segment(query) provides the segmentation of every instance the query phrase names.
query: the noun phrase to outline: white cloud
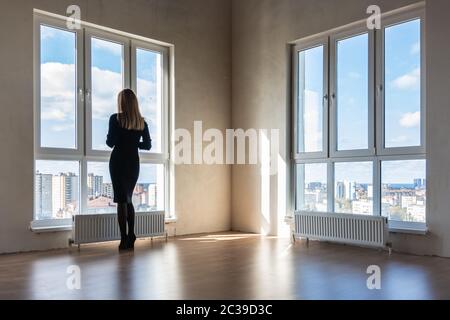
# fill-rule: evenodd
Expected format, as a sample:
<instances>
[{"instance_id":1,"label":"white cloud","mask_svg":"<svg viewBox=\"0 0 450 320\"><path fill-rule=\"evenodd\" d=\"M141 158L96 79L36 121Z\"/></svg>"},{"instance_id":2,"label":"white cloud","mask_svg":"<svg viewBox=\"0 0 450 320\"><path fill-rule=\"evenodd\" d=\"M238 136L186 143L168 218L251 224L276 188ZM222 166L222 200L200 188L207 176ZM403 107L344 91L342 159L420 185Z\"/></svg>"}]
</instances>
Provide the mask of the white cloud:
<instances>
[{"instance_id":1,"label":"white cloud","mask_svg":"<svg viewBox=\"0 0 450 320\"><path fill-rule=\"evenodd\" d=\"M405 90L417 88L420 84L420 68L417 68L412 71L411 72L399 77L393 81L393 85L398 89L403 90Z\"/></svg>"},{"instance_id":2,"label":"white cloud","mask_svg":"<svg viewBox=\"0 0 450 320\"><path fill-rule=\"evenodd\" d=\"M66 113L61 110L62 109L60 106L58 110L58 106L57 103L54 103L49 106L47 103L48 108L47 106L44 110L44 108L42 108L41 119L44 120L63 121L66 119Z\"/></svg>"},{"instance_id":3,"label":"white cloud","mask_svg":"<svg viewBox=\"0 0 450 320\"><path fill-rule=\"evenodd\" d=\"M111 114L117 112L117 95L122 89L122 77L120 73L104 70L94 67L92 70L92 117L95 119L100 119L107 120Z\"/></svg>"},{"instance_id":4,"label":"white cloud","mask_svg":"<svg viewBox=\"0 0 450 320\"><path fill-rule=\"evenodd\" d=\"M56 36L58 29L50 27L45 26L41 26L41 30L40 35L41 33L41 39L43 39L43 40L52 38Z\"/></svg>"},{"instance_id":5,"label":"white cloud","mask_svg":"<svg viewBox=\"0 0 450 320\"><path fill-rule=\"evenodd\" d=\"M42 64L41 69L41 84L42 96L46 98L58 96L65 97L74 97L75 79L75 66L72 64L66 64L51 62L48 63Z\"/></svg>"},{"instance_id":6,"label":"white cloud","mask_svg":"<svg viewBox=\"0 0 450 320\"><path fill-rule=\"evenodd\" d=\"M111 114L117 112L117 95L122 89L122 77L120 73L104 70L94 67L93 70L93 97L93 118L107 120ZM139 99L139 103L142 114L146 117L154 118L156 115L156 84L146 80L138 79Z\"/></svg>"},{"instance_id":7,"label":"white cloud","mask_svg":"<svg viewBox=\"0 0 450 320\"><path fill-rule=\"evenodd\" d=\"M384 170L385 174L383 174L383 183L392 184L405 183L409 184L413 183L414 178L426 178L426 169L425 160L402 160L400 161L387 161L383 163Z\"/></svg>"},{"instance_id":8,"label":"white cloud","mask_svg":"<svg viewBox=\"0 0 450 320\"><path fill-rule=\"evenodd\" d=\"M62 132L72 130L74 129L74 126L72 125L55 125L51 127L51 131L56 132Z\"/></svg>"},{"instance_id":9,"label":"white cloud","mask_svg":"<svg viewBox=\"0 0 450 320\"><path fill-rule=\"evenodd\" d=\"M72 64L51 63L42 64L41 69L41 96L42 100L41 107L41 117L45 120L52 120L63 121L73 117L74 115L76 94L75 85L75 66Z\"/></svg>"},{"instance_id":10,"label":"white cloud","mask_svg":"<svg viewBox=\"0 0 450 320\"><path fill-rule=\"evenodd\" d=\"M407 113L403 114L399 122L400 126L407 128L411 128L416 127L420 125L420 112L416 112L412 113Z\"/></svg>"},{"instance_id":11,"label":"white cloud","mask_svg":"<svg viewBox=\"0 0 450 320\"><path fill-rule=\"evenodd\" d=\"M309 90L305 90L304 119L304 131L308 134L308 138L305 142L305 150L309 152L310 151L315 151L319 150L322 146L322 119L319 113L321 102L321 98L317 92Z\"/></svg>"},{"instance_id":12,"label":"white cloud","mask_svg":"<svg viewBox=\"0 0 450 320\"><path fill-rule=\"evenodd\" d=\"M421 46L420 42L417 42L413 44L410 51L411 55L414 55L420 53L421 47Z\"/></svg>"},{"instance_id":13,"label":"white cloud","mask_svg":"<svg viewBox=\"0 0 450 320\"><path fill-rule=\"evenodd\" d=\"M156 83L146 80L138 78L138 85L137 83L139 104L142 115L147 118L147 120L155 121L157 112L157 88Z\"/></svg>"},{"instance_id":14,"label":"white cloud","mask_svg":"<svg viewBox=\"0 0 450 320\"><path fill-rule=\"evenodd\" d=\"M354 97L348 97L347 102L348 105L351 106L355 106L357 101L356 100Z\"/></svg>"},{"instance_id":15,"label":"white cloud","mask_svg":"<svg viewBox=\"0 0 450 320\"><path fill-rule=\"evenodd\" d=\"M46 40L50 39L57 38L56 41L62 40L67 41L67 40L74 41L75 41L75 33L71 31L64 30L59 28L46 26L42 25L40 31L40 35L42 40Z\"/></svg>"},{"instance_id":16,"label":"white cloud","mask_svg":"<svg viewBox=\"0 0 450 320\"><path fill-rule=\"evenodd\" d=\"M372 184L372 171L371 167L372 167L371 163L365 162L353 162L351 163L336 163L335 168L335 177L336 181L345 181Z\"/></svg>"},{"instance_id":17,"label":"white cloud","mask_svg":"<svg viewBox=\"0 0 450 320\"><path fill-rule=\"evenodd\" d=\"M391 143L403 143L407 141L408 139L408 137L404 135L400 135L400 136L395 137L391 139L390 140Z\"/></svg>"},{"instance_id":18,"label":"white cloud","mask_svg":"<svg viewBox=\"0 0 450 320\"><path fill-rule=\"evenodd\" d=\"M103 50L107 51L114 55L118 56L122 56L123 50L123 46L119 44L112 42L99 39L93 38L92 42L92 46L96 49Z\"/></svg>"},{"instance_id":19,"label":"white cloud","mask_svg":"<svg viewBox=\"0 0 450 320\"><path fill-rule=\"evenodd\" d=\"M41 116L43 120L48 120L62 122L64 121L74 123L74 116L76 93L75 78L75 66L72 64L64 64L51 62L42 64L41 80L42 102L42 109ZM117 112L117 95L122 89L122 77L120 73L104 70L94 67L92 70L92 85L93 119L107 120L111 114ZM138 79L139 99L142 114L149 120L155 121L157 113L156 102L156 83L142 79ZM56 126L52 129L62 129Z\"/></svg>"}]
</instances>

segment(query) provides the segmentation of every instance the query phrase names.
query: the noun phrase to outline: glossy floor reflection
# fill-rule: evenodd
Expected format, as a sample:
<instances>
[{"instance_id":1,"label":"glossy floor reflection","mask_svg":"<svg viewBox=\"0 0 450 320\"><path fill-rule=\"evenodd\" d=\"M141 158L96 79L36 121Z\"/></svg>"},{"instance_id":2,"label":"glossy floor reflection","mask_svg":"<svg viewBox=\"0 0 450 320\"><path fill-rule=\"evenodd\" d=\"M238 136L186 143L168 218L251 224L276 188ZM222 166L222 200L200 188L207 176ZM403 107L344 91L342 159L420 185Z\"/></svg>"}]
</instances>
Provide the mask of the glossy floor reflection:
<instances>
[{"instance_id":1,"label":"glossy floor reflection","mask_svg":"<svg viewBox=\"0 0 450 320\"><path fill-rule=\"evenodd\" d=\"M450 299L450 259L411 256L395 253L390 257L386 252L369 249L315 242L310 242L308 247L303 240L292 245L288 239L237 233L227 233L180 237L168 240L141 240L137 242L135 251L118 254L115 242L82 246L80 253L76 249L0 256L0 299ZM369 290L366 285L367 277L366 270L369 265L378 265L381 269L381 290ZM81 290L69 290L66 284L68 277L67 268L72 265L79 266L81 271Z\"/></svg>"}]
</instances>

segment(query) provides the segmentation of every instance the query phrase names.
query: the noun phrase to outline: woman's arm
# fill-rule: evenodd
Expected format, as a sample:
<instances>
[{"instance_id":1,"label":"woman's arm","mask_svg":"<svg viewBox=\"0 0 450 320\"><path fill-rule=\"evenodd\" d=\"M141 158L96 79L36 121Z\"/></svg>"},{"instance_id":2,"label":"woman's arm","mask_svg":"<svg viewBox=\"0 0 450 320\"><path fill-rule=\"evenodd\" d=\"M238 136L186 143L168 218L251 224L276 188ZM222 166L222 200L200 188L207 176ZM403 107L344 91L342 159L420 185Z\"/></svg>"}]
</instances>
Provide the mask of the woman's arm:
<instances>
[{"instance_id":1,"label":"woman's arm","mask_svg":"<svg viewBox=\"0 0 450 320\"><path fill-rule=\"evenodd\" d=\"M106 144L111 148L112 148L115 146L117 138L117 126L115 125L117 121L117 119L115 115L112 115L109 120L109 128L107 136Z\"/></svg>"},{"instance_id":2,"label":"woman's arm","mask_svg":"<svg viewBox=\"0 0 450 320\"><path fill-rule=\"evenodd\" d=\"M150 150L152 146L151 142L151 138L149 132L148 126L146 122L145 124L142 137L143 137L143 141L141 142L139 142L139 149L146 150Z\"/></svg>"}]
</instances>

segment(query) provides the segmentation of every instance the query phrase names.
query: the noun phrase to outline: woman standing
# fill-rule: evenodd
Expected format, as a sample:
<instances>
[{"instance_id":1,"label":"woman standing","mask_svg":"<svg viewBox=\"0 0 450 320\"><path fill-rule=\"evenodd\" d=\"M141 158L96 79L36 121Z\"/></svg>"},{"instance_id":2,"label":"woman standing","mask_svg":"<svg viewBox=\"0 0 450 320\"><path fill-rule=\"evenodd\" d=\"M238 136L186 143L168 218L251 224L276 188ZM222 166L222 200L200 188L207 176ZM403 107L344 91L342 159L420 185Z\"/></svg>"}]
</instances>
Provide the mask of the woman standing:
<instances>
[{"instance_id":1,"label":"woman standing","mask_svg":"<svg viewBox=\"0 0 450 320\"><path fill-rule=\"evenodd\" d=\"M118 250L133 249L136 238L134 231L135 212L132 202L132 195L139 176L139 149L151 150L151 141L148 126L140 112L137 98L133 91L129 89L125 89L118 94L118 113L111 115L109 122L109 129L106 144L113 149L110 159L109 166L110 173L113 186L114 198L114 202L117 203L118 220L121 236L121 241ZM128 236L127 233L127 221L128 223Z\"/></svg>"}]
</instances>

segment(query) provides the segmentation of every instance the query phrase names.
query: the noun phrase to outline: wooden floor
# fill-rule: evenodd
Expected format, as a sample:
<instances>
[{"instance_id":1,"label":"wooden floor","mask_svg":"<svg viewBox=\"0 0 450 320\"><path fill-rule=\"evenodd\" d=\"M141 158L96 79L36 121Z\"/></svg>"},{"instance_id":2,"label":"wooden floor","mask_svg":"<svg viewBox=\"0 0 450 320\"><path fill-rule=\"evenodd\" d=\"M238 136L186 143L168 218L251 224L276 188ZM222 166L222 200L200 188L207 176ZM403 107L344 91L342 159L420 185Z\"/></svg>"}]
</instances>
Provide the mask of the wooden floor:
<instances>
[{"instance_id":1,"label":"wooden floor","mask_svg":"<svg viewBox=\"0 0 450 320\"><path fill-rule=\"evenodd\" d=\"M308 246L302 241L291 244L288 239L280 239L247 234L228 233L182 237L174 239L149 241L145 240L137 241L135 251L118 254L116 242L82 246L80 253L76 249L0 256L0 299L450 299L450 259L411 256L395 253L390 257L386 252L369 249L315 242L310 242ZM368 290L366 284L368 276L365 271L369 265L378 265L381 269L381 290ZM68 290L66 283L68 277L67 268L72 265L80 266L81 273L81 290Z\"/></svg>"}]
</instances>

